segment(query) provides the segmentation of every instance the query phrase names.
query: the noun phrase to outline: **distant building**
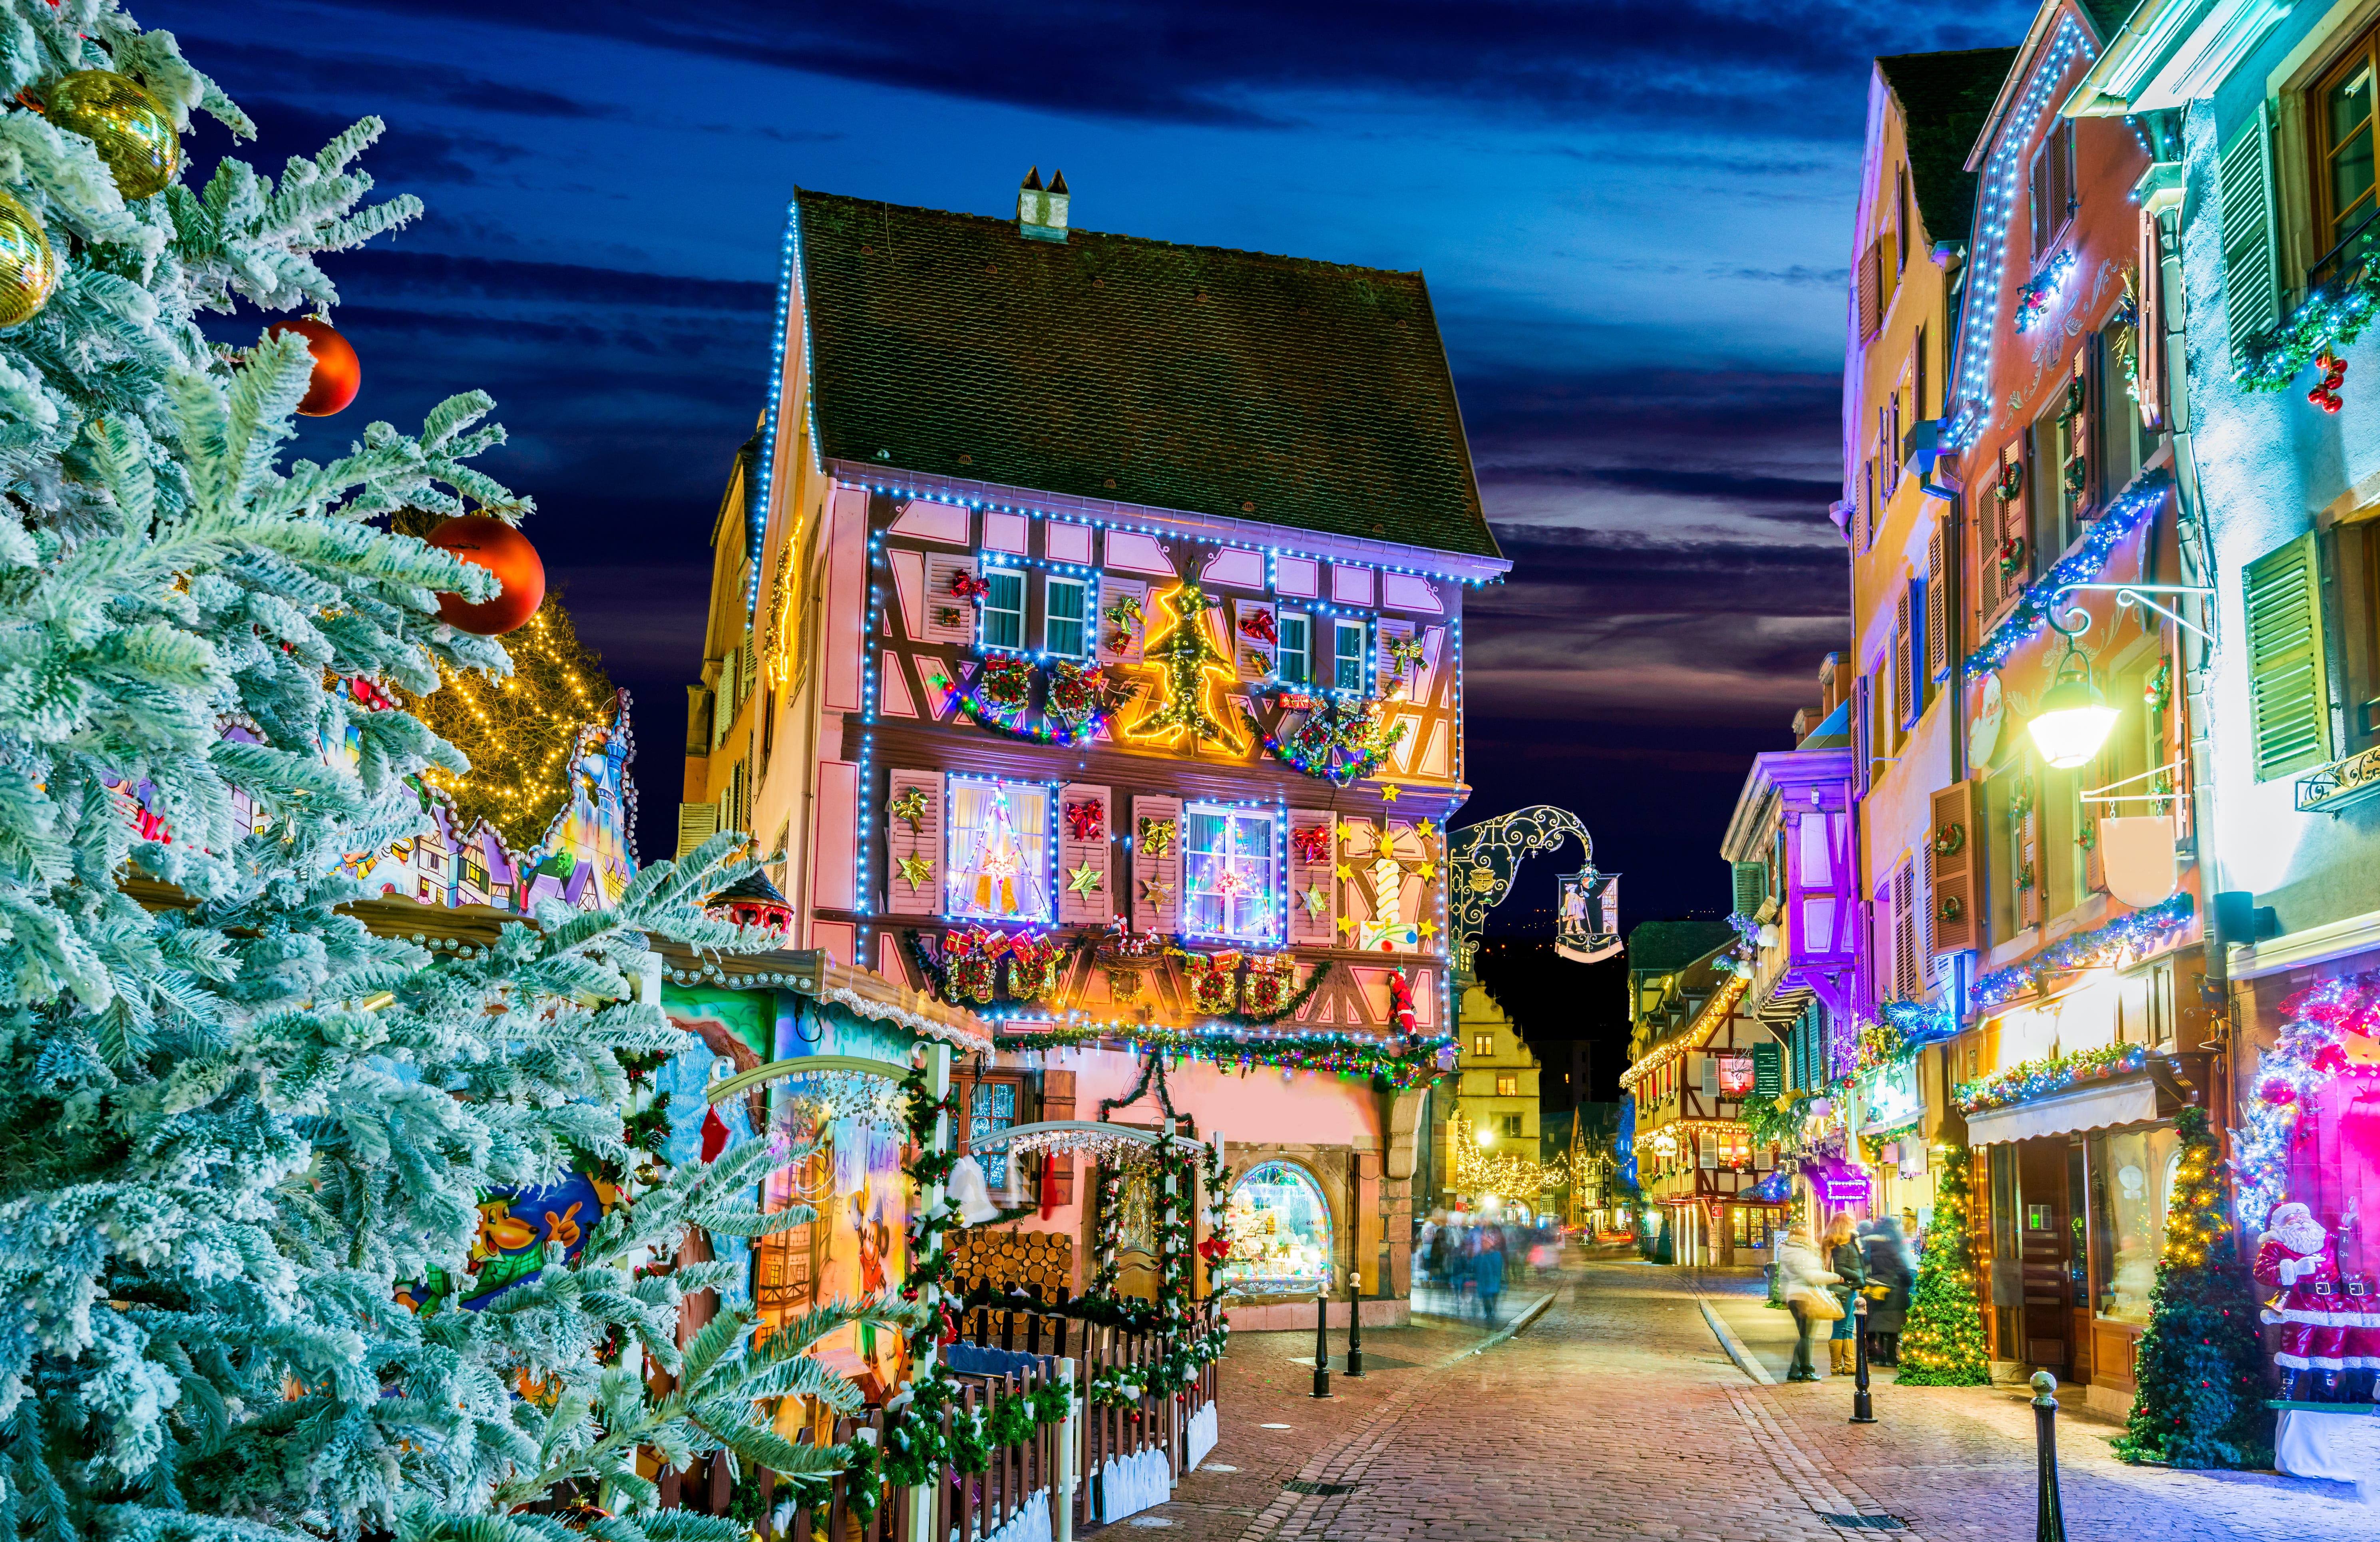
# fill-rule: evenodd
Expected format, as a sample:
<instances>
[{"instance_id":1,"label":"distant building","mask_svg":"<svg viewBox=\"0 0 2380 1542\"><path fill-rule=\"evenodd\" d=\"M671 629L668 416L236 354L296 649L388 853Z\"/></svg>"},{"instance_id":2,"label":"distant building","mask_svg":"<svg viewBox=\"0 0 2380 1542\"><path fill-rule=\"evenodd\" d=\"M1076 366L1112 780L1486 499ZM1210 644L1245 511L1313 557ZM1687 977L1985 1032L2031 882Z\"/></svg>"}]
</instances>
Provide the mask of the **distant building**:
<instances>
[{"instance_id":1,"label":"distant building","mask_svg":"<svg viewBox=\"0 0 2380 1542\"><path fill-rule=\"evenodd\" d=\"M1457 1075L1448 1117L1434 1127L1433 1139L1443 1205L1462 1204L1475 1209L1510 1202L1534 1210L1539 1207L1541 1065L1512 1019L1482 986L1471 981L1463 990L1457 1025Z\"/></svg>"}]
</instances>

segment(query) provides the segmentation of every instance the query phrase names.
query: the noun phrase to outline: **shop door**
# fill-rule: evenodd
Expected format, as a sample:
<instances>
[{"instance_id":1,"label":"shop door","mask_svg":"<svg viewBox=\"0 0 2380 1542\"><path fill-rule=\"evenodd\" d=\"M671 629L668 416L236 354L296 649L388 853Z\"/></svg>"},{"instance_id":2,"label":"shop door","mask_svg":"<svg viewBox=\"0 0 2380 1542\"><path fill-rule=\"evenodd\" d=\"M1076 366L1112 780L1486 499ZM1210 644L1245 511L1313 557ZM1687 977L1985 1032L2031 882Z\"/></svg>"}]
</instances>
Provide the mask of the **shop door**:
<instances>
[{"instance_id":1,"label":"shop door","mask_svg":"<svg viewBox=\"0 0 2380 1542\"><path fill-rule=\"evenodd\" d=\"M2023 1339L2019 1348L2022 1360L2034 1366L2064 1372L2070 1364L2069 1344L2071 1329L2071 1212L2068 1193L2068 1142L2060 1137L2018 1142L2019 1211L2017 1219L2022 1264Z\"/></svg>"}]
</instances>

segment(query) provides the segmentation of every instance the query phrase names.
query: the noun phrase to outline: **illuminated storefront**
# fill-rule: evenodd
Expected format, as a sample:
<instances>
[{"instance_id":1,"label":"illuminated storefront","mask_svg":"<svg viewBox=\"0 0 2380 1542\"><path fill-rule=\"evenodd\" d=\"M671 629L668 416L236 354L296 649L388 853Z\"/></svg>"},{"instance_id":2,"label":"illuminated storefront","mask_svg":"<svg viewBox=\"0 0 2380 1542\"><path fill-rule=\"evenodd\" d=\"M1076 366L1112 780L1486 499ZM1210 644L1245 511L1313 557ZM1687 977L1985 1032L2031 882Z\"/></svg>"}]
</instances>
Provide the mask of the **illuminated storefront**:
<instances>
[{"instance_id":1,"label":"illuminated storefront","mask_svg":"<svg viewBox=\"0 0 2380 1542\"><path fill-rule=\"evenodd\" d=\"M1218 1290L1244 1295L1305 1293L1329 1288L1331 1280L1332 1230L1329 1208L1315 1178L1300 1166L1276 1160L1257 1166L1234 1184L1228 1206L1232 1249L1213 1276Z\"/></svg>"}]
</instances>

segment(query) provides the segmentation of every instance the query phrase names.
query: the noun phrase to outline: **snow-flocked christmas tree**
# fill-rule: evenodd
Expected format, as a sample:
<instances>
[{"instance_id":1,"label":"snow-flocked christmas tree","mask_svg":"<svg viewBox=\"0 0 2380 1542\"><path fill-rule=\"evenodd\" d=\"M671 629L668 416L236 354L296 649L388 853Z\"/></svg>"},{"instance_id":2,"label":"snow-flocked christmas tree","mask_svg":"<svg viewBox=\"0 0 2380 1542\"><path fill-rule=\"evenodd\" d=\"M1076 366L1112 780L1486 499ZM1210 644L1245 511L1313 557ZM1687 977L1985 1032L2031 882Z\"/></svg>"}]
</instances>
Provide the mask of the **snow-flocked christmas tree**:
<instances>
[{"instance_id":1,"label":"snow-flocked christmas tree","mask_svg":"<svg viewBox=\"0 0 2380 1542\"><path fill-rule=\"evenodd\" d=\"M722 835L682 866L646 868L613 914L546 913L464 947L375 935L340 906L361 897L346 864L422 827L421 769L463 762L410 714L360 702L437 686L440 667L505 670L504 648L439 623L434 593L492 598L490 576L383 524L399 508L522 516L530 506L467 463L503 439L476 393L443 402L413 437L376 422L329 466L278 460L313 364L298 335L218 351L197 317L328 310L337 297L314 255L352 247L416 215L411 198L365 205L370 181L353 164L381 129L368 119L273 180L225 160L199 191L180 184L180 134L197 109L247 137L250 125L163 32L145 32L108 0L0 0L0 1534L12 1538L553 1536L555 1524L509 1512L571 1501L619 1511L605 1536L730 1539L743 1528L680 1512L656 1515L639 1447L673 1463L721 1448L792 1475L836 1466L840 1452L792 1446L764 1427L770 1400L805 1392L850 1407L856 1394L799 1351L856 1309L786 1323L752 1349L749 1311L733 1303L681 1353L675 1340L681 1293L730 1285L717 1266L668 1267L686 1225L752 1233L801 1222L807 1212L747 1213L770 1147L750 1141L706 1169L649 1172L650 1188L482 1310L407 1306L400 1291L466 1269L485 1198L587 1163L625 1165L624 1057L678 1050L687 1040L638 996L651 933L727 949L762 945L702 913L704 897L744 870Z\"/></svg>"}]
</instances>

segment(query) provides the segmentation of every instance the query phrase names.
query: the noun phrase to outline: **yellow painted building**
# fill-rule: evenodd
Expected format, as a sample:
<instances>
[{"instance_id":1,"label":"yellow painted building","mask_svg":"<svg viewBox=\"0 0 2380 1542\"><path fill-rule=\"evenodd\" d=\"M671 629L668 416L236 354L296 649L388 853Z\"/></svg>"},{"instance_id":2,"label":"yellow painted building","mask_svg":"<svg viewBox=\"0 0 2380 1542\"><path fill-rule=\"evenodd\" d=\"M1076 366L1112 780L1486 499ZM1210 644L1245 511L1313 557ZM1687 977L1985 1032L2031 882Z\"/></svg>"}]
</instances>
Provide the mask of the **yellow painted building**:
<instances>
[{"instance_id":1,"label":"yellow painted building","mask_svg":"<svg viewBox=\"0 0 2380 1542\"><path fill-rule=\"evenodd\" d=\"M1509 1016L1482 986L1471 981L1463 988L1458 1019L1458 1058L1451 1110L1433 1130L1441 1192L1439 1203L1451 1206L1458 1197L1474 1208L1482 1208L1488 1196L1537 1209L1538 1195L1513 1191L1531 1187L1541 1168L1539 1111L1541 1065Z\"/></svg>"}]
</instances>

